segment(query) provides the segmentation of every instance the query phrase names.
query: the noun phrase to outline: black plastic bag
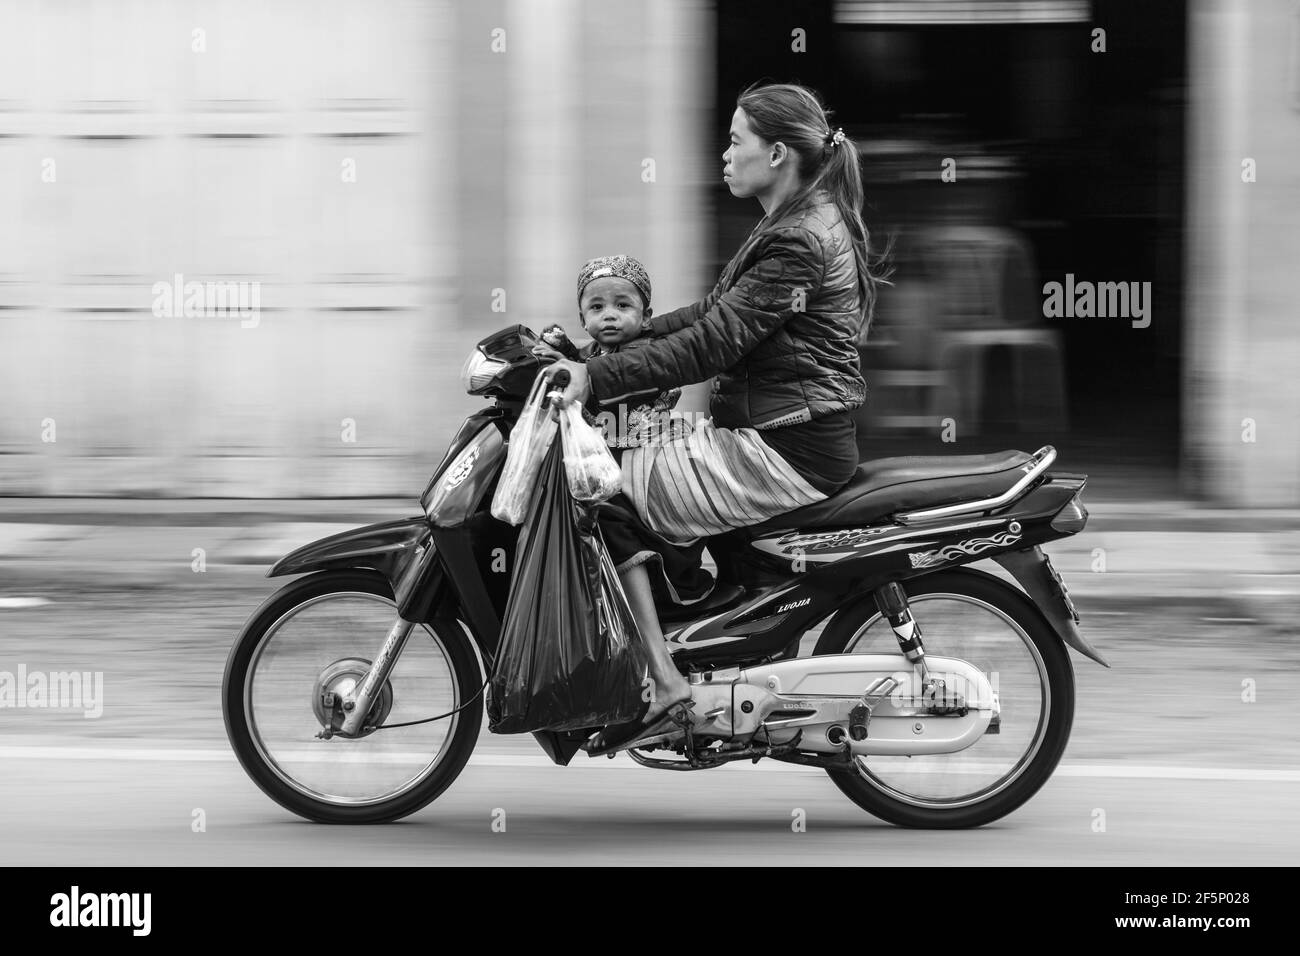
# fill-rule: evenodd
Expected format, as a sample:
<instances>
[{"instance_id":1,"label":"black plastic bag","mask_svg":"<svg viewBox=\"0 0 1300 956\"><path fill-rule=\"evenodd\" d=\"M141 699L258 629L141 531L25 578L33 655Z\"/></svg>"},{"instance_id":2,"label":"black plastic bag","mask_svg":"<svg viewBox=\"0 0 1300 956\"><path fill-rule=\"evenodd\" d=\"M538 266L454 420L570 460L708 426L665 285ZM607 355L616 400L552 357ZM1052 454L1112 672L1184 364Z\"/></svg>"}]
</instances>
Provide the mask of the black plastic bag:
<instances>
[{"instance_id":1,"label":"black plastic bag","mask_svg":"<svg viewBox=\"0 0 1300 956\"><path fill-rule=\"evenodd\" d=\"M633 719L641 712L648 657L613 564L589 510L576 503L569 493L560 442L555 442L548 452L520 534L488 701L489 730L501 734L596 727Z\"/></svg>"}]
</instances>

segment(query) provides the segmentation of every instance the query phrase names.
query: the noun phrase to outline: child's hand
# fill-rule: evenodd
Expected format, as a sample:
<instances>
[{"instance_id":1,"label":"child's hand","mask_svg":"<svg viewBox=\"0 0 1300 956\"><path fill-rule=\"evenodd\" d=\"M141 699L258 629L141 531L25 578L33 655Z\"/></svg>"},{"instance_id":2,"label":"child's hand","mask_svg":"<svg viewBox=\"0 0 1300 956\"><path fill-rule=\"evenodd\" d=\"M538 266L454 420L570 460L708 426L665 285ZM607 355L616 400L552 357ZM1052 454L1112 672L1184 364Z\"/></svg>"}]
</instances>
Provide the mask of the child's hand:
<instances>
[{"instance_id":1,"label":"child's hand","mask_svg":"<svg viewBox=\"0 0 1300 956\"><path fill-rule=\"evenodd\" d=\"M564 354L544 344L539 343L532 348L532 353L545 361L557 361L567 358Z\"/></svg>"},{"instance_id":2,"label":"child's hand","mask_svg":"<svg viewBox=\"0 0 1300 956\"><path fill-rule=\"evenodd\" d=\"M534 348L534 353L553 360L562 358L577 360L579 356L578 351L562 327L557 323L553 323L541 331L539 344ZM546 352L538 352L537 349L546 349Z\"/></svg>"}]
</instances>

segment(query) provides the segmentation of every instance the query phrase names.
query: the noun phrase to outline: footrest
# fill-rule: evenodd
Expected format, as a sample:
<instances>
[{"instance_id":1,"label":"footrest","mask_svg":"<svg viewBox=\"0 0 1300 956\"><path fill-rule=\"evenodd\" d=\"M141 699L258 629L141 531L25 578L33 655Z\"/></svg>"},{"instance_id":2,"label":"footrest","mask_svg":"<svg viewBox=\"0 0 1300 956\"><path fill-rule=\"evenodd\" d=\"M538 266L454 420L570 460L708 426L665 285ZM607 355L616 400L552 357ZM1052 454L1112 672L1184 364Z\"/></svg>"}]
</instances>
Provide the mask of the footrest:
<instances>
[{"instance_id":1,"label":"footrest","mask_svg":"<svg viewBox=\"0 0 1300 956\"><path fill-rule=\"evenodd\" d=\"M870 709L864 704L859 704L851 709L849 716L849 735L852 740L859 741L867 739L870 716Z\"/></svg>"}]
</instances>

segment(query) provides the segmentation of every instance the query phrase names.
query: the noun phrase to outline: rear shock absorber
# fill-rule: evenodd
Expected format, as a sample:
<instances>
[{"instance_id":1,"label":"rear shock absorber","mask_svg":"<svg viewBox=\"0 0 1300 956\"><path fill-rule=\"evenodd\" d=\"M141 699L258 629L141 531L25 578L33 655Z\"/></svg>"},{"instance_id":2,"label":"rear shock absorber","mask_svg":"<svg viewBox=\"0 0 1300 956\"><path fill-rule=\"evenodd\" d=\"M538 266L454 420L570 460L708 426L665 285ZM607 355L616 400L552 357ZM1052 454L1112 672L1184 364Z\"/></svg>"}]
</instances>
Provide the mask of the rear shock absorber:
<instances>
[{"instance_id":1,"label":"rear shock absorber","mask_svg":"<svg viewBox=\"0 0 1300 956\"><path fill-rule=\"evenodd\" d=\"M876 589L874 595L877 606L889 623L897 639L900 649L908 661L918 669L923 680L928 680L924 649L921 630L911 614L905 592L897 582L891 581Z\"/></svg>"},{"instance_id":2,"label":"rear shock absorber","mask_svg":"<svg viewBox=\"0 0 1300 956\"><path fill-rule=\"evenodd\" d=\"M897 582L890 582L876 589L874 595L878 608L888 621L895 635L901 650L908 661L914 666L920 679L923 706L927 712L937 714L959 714L965 712L965 704L959 695L949 695L945 680L930 677L926 662L921 629L911 613L906 593Z\"/></svg>"}]
</instances>

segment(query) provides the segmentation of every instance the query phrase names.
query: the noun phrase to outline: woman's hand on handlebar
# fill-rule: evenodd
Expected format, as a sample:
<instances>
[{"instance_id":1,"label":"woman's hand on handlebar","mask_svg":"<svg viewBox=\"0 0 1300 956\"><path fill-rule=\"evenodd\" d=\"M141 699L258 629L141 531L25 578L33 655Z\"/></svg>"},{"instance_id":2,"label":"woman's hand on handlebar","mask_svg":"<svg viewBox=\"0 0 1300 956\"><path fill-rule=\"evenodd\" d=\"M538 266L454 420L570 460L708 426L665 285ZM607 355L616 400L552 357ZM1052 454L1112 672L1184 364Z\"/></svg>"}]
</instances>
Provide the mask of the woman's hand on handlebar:
<instances>
[{"instance_id":1,"label":"woman's hand on handlebar","mask_svg":"<svg viewBox=\"0 0 1300 956\"><path fill-rule=\"evenodd\" d=\"M584 363L576 362L566 359L559 359L553 364L545 368L542 373L549 382L553 381L556 375L562 372L567 373L569 381L563 392L560 404L565 405L575 400L580 404L584 403L590 394L590 388L587 369Z\"/></svg>"}]
</instances>

